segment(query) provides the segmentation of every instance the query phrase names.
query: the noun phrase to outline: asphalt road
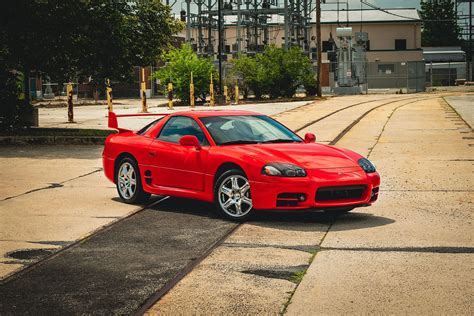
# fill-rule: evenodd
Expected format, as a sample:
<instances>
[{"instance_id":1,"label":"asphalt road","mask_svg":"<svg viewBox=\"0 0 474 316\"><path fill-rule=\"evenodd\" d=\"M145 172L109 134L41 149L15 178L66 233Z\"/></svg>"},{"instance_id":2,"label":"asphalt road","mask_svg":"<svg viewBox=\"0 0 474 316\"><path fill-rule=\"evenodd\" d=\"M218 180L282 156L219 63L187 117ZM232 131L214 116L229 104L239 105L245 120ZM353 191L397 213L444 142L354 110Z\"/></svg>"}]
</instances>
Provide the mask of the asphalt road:
<instances>
[{"instance_id":1,"label":"asphalt road","mask_svg":"<svg viewBox=\"0 0 474 316\"><path fill-rule=\"evenodd\" d=\"M58 314L64 315L77 314L131 314L137 311L147 299L162 288L183 269L213 246L217 242L237 225L214 217L211 205L188 200L168 199L151 208L147 208L85 240L15 277L0 286L0 314L41 314L45 315Z\"/></svg>"}]
</instances>

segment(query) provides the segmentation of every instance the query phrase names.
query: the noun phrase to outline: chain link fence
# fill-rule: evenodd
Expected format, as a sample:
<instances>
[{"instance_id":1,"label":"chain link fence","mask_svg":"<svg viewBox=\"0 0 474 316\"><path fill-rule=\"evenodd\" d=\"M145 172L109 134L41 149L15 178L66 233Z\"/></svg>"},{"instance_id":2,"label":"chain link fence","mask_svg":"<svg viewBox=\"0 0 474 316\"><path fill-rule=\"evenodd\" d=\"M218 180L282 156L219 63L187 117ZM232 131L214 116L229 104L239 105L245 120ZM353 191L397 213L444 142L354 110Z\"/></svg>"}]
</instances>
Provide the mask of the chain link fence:
<instances>
[{"instance_id":1,"label":"chain link fence","mask_svg":"<svg viewBox=\"0 0 474 316\"><path fill-rule=\"evenodd\" d=\"M438 87L455 86L470 84L469 79L470 74L474 71L472 63L464 62L448 62L444 63L430 63L426 64L426 77L427 87L432 88Z\"/></svg>"},{"instance_id":2,"label":"chain link fence","mask_svg":"<svg viewBox=\"0 0 474 316\"><path fill-rule=\"evenodd\" d=\"M389 92L415 93L425 91L426 86L425 63L422 61L407 61L405 62L363 62L343 63L343 62L324 64L322 66L322 85L323 89L326 93L345 94L366 93Z\"/></svg>"}]
</instances>

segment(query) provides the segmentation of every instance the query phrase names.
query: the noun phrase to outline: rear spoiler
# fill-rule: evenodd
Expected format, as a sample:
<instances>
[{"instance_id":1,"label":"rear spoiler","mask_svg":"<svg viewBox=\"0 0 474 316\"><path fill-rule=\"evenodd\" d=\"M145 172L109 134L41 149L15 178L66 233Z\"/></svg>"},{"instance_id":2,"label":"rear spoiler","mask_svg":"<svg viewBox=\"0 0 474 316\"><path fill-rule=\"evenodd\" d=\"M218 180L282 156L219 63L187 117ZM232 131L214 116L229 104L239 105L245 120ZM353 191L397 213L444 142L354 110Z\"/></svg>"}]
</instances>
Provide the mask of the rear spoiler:
<instances>
[{"instance_id":1,"label":"rear spoiler","mask_svg":"<svg viewBox=\"0 0 474 316\"><path fill-rule=\"evenodd\" d=\"M120 117L135 117L156 116L166 116L170 114L168 113L149 113L129 114L121 114L117 115L116 113L108 111L108 127L119 131L119 133L126 132L130 132L131 130L126 129L118 127L118 122L117 118Z\"/></svg>"}]
</instances>

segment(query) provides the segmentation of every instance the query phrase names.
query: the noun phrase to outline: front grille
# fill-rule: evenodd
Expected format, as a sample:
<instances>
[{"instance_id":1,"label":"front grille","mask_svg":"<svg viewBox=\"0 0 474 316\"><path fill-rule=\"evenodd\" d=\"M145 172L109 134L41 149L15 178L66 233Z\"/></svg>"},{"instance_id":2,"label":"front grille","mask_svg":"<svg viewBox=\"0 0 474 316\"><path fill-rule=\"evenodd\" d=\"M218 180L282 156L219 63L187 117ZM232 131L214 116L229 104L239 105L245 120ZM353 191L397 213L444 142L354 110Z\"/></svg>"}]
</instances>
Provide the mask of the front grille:
<instances>
[{"instance_id":1,"label":"front grille","mask_svg":"<svg viewBox=\"0 0 474 316\"><path fill-rule=\"evenodd\" d=\"M356 186L351 186L329 187L323 187L318 189L316 193L316 201L327 201L338 200L357 199L361 199L363 196L367 186L359 185Z\"/></svg>"}]
</instances>

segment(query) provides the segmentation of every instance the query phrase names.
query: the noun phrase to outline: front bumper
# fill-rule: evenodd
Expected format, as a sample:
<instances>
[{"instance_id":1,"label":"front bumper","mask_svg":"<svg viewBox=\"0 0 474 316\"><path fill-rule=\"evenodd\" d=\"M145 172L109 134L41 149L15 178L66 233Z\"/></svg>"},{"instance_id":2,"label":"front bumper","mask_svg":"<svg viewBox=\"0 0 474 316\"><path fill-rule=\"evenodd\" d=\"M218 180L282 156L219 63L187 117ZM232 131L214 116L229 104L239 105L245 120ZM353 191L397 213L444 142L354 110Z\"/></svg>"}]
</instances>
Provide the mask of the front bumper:
<instances>
[{"instance_id":1,"label":"front bumper","mask_svg":"<svg viewBox=\"0 0 474 316\"><path fill-rule=\"evenodd\" d=\"M342 207L354 207L370 205L378 198L378 188L380 184L380 177L378 172L367 174L359 168L338 168L336 169L326 169L310 170L307 177L297 178L262 176L256 181L250 181L251 192L253 205L254 209L277 210L328 209ZM339 196L334 199L319 200L316 195L319 188L336 188L343 187L351 188L355 186L363 188L361 196L354 197L347 195L349 197ZM304 195L304 200L300 197ZM287 204L285 201L291 201Z\"/></svg>"}]
</instances>

